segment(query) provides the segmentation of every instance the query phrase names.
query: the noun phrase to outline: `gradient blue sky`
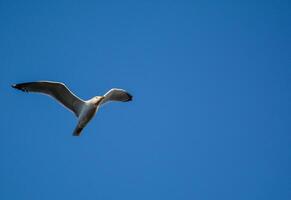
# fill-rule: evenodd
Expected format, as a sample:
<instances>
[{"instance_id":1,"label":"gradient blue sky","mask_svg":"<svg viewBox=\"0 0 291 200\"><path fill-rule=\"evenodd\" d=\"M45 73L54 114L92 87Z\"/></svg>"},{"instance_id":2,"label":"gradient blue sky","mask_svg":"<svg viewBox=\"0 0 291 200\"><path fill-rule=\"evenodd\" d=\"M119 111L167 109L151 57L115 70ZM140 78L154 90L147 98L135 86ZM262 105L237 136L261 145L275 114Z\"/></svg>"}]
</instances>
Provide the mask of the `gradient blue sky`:
<instances>
[{"instance_id":1,"label":"gradient blue sky","mask_svg":"<svg viewBox=\"0 0 291 200\"><path fill-rule=\"evenodd\" d=\"M291 199L291 41L291 1L189 1L8 1L0 0L0 96L1 100L0 163L0 200L100 199L105 200L119 199L130 200L208 200L212 199L231 200L287 200ZM22 93L11 88L9 84L37 80L52 80L65 82L76 94L85 99L102 94L112 87L124 88L134 94L134 101L130 103L112 103L100 109L95 118L84 130L82 137L72 137L72 132L76 124L76 119L71 113L46 96Z\"/></svg>"}]
</instances>

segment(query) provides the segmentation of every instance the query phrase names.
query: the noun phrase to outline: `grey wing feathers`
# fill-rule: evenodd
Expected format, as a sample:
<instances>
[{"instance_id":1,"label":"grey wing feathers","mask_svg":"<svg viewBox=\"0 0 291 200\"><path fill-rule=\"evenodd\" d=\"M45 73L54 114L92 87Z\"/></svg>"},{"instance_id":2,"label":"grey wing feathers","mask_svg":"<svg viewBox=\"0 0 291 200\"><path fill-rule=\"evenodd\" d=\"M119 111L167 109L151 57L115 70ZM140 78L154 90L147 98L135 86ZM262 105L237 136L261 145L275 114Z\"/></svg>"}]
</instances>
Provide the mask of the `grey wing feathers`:
<instances>
[{"instance_id":1,"label":"grey wing feathers","mask_svg":"<svg viewBox=\"0 0 291 200\"><path fill-rule=\"evenodd\" d=\"M104 98L101 103L102 104L103 104L109 101L120 101L124 102L131 101L133 97L133 96L126 91L122 89L112 88L114 89L109 90L104 96Z\"/></svg>"},{"instance_id":2,"label":"grey wing feathers","mask_svg":"<svg viewBox=\"0 0 291 200\"><path fill-rule=\"evenodd\" d=\"M84 101L79 98L70 91L63 83L57 82L44 81L40 81L38 82L30 82L12 85L12 87L21 90L25 92L31 92L42 93L50 96L54 98L60 102L62 104L73 112L74 112L76 116L79 116L81 110L82 104L83 106Z\"/></svg>"}]
</instances>

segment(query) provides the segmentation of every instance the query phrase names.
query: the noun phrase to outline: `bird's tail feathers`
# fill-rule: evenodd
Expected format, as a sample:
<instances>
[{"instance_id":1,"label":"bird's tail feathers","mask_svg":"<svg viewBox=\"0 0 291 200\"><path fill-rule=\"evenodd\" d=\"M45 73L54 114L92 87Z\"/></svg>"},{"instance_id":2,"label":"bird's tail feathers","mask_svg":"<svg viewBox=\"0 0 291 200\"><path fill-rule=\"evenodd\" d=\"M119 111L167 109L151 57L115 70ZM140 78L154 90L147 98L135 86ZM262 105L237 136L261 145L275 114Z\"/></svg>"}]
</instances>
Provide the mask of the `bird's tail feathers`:
<instances>
[{"instance_id":1,"label":"bird's tail feathers","mask_svg":"<svg viewBox=\"0 0 291 200\"><path fill-rule=\"evenodd\" d=\"M78 124L73 133L73 136L80 136L81 133L84 127L80 127Z\"/></svg>"}]
</instances>

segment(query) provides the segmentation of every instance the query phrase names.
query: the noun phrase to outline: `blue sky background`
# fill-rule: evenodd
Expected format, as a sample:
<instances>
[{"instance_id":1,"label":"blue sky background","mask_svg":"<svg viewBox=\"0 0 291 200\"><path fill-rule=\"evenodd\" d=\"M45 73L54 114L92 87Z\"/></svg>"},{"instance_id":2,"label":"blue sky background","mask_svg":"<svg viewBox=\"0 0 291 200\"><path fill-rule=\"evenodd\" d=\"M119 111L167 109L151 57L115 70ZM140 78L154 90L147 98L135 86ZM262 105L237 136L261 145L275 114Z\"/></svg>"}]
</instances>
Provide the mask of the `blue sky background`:
<instances>
[{"instance_id":1,"label":"blue sky background","mask_svg":"<svg viewBox=\"0 0 291 200\"><path fill-rule=\"evenodd\" d=\"M197 199L201 200L218 199L224 200L291 199L291 89L291 50L290 1L95 1L2 1L0 3L0 96L1 100L0 161L0 200L98 199L107 200L117 199L136 200L190 200ZM100 109L96 116L84 130L82 137L71 137L77 119L68 111L46 96L22 93L11 88L9 84L37 80L52 80L65 82L72 91L84 99L103 94L112 87L124 88L134 95L132 103L112 103Z\"/></svg>"}]
</instances>

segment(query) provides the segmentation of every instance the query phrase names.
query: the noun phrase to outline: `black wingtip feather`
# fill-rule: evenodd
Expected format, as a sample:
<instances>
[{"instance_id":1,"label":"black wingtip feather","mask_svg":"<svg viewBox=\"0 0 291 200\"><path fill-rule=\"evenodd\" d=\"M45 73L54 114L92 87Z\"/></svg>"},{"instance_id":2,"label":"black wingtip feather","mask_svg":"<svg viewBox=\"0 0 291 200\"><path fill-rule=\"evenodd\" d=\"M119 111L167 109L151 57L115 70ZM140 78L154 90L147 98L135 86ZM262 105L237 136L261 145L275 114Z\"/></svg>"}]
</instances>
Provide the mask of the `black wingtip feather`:
<instances>
[{"instance_id":1,"label":"black wingtip feather","mask_svg":"<svg viewBox=\"0 0 291 200\"><path fill-rule=\"evenodd\" d=\"M132 95L128 93L128 97L129 97L127 101L132 101L133 100L133 96Z\"/></svg>"},{"instance_id":2,"label":"black wingtip feather","mask_svg":"<svg viewBox=\"0 0 291 200\"><path fill-rule=\"evenodd\" d=\"M19 85L21 84L12 84L11 87L22 91L25 92L25 90Z\"/></svg>"}]
</instances>

